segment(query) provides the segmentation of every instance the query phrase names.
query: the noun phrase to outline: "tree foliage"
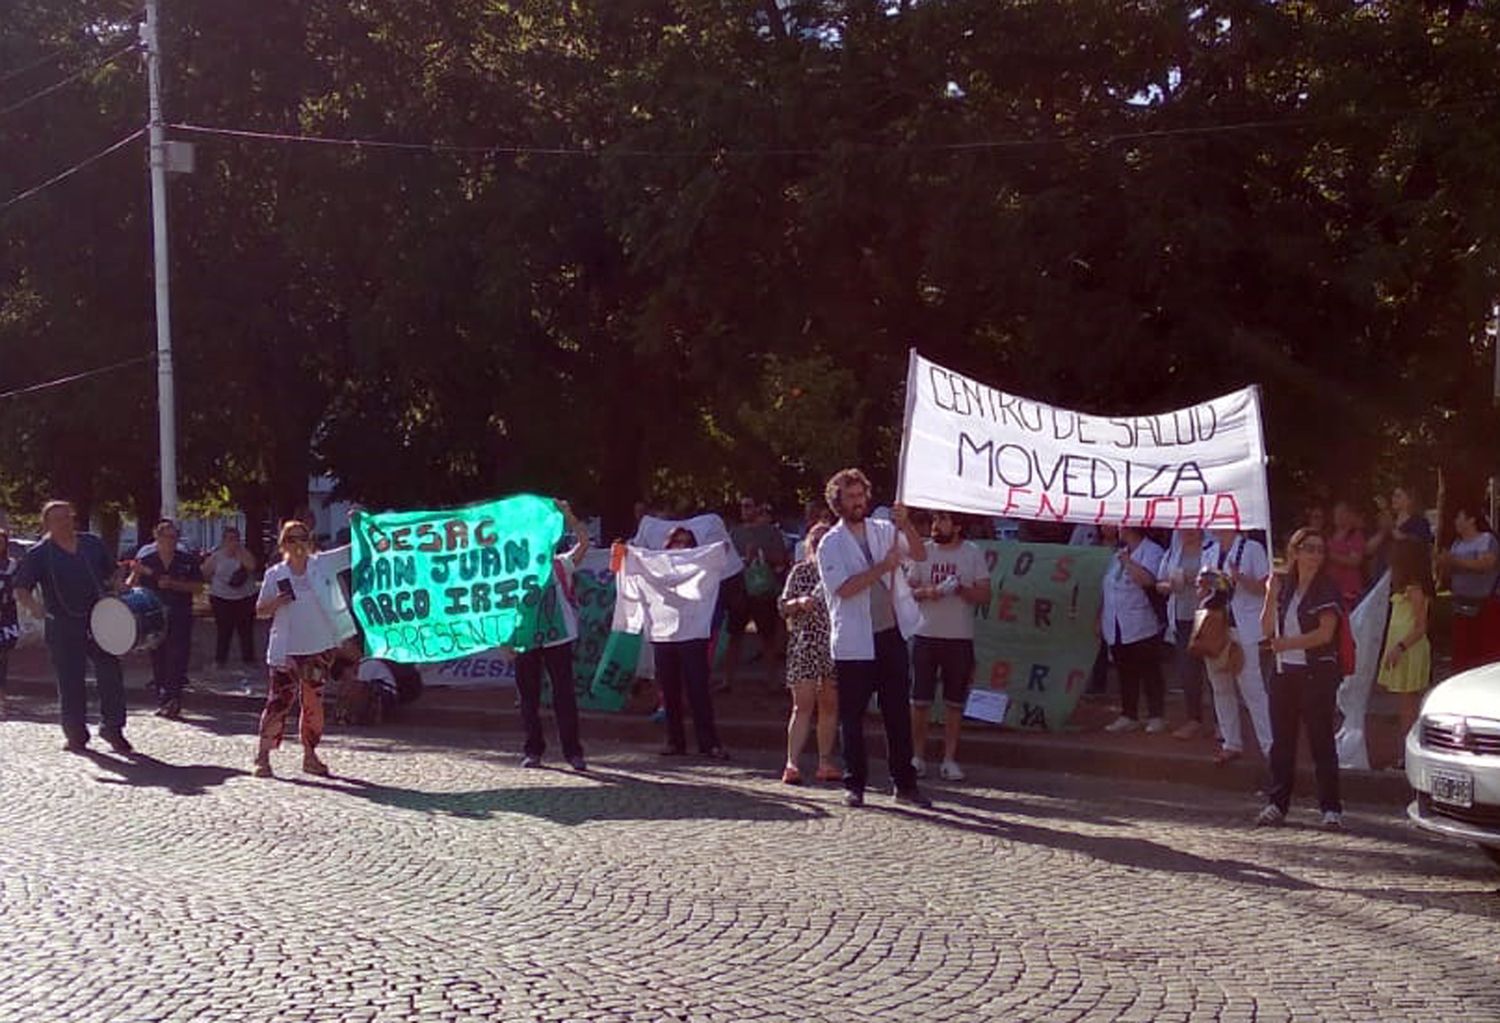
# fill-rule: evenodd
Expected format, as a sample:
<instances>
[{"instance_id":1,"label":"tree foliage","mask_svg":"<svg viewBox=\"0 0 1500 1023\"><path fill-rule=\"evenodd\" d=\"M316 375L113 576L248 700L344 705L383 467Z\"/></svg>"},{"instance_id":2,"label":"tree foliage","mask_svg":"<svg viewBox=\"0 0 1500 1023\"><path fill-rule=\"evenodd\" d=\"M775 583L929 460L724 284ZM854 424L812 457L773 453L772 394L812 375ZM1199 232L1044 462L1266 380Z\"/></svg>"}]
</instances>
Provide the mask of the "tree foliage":
<instances>
[{"instance_id":1,"label":"tree foliage","mask_svg":"<svg viewBox=\"0 0 1500 1023\"><path fill-rule=\"evenodd\" d=\"M1264 389L1278 498L1359 488L1443 463L1462 480L1493 470L1500 427L1489 396L1494 345L1482 330L1500 284L1499 6L1319 0L1058 0L1050 5L994 0L446 0L166 2L167 114L176 122L278 133L439 144L437 151L343 148L196 134L198 172L172 181L173 283L184 483L190 497L220 493L261 515L290 511L311 471L332 472L344 493L372 505L432 504L533 487L622 518L638 495L715 503L740 488L805 497L831 469L857 462L888 482L895 464L908 347L1009 389L1089 410L1157 410L1256 382ZM17 387L152 350L149 208L140 143L0 215L0 382ZM149 516L155 491L153 374L145 365L1 404L0 497L16 503L56 490ZM143 71L132 55L0 120L0 200L141 125ZM38 67L0 80L0 108L108 54L131 17L104 0L22 0L0 29L0 70Z\"/></svg>"}]
</instances>

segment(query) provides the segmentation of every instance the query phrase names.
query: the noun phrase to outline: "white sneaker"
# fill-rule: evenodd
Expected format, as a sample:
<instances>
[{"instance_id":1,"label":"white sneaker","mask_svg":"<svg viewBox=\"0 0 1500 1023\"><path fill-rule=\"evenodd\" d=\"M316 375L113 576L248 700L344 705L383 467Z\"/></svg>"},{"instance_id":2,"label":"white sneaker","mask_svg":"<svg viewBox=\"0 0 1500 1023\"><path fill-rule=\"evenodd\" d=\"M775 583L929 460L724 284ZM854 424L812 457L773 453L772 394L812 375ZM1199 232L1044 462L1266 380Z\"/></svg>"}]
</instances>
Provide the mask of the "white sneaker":
<instances>
[{"instance_id":1,"label":"white sneaker","mask_svg":"<svg viewBox=\"0 0 1500 1023\"><path fill-rule=\"evenodd\" d=\"M939 775L942 780L949 781L961 781L965 780L965 775L958 763L956 761L946 759L940 764Z\"/></svg>"},{"instance_id":2,"label":"white sneaker","mask_svg":"<svg viewBox=\"0 0 1500 1023\"><path fill-rule=\"evenodd\" d=\"M1253 821L1256 826L1278 826L1284 822L1286 814L1273 804L1267 804Z\"/></svg>"},{"instance_id":3,"label":"white sneaker","mask_svg":"<svg viewBox=\"0 0 1500 1023\"><path fill-rule=\"evenodd\" d=\"M919 757L913 757L911 761L911 765L917 778L922 778L926 777L926 761Z\"/></svg>"},{"instance_id":4,"label":"white sneaker","mask_svg":"<svg viewBox=\"0 0 1500 1023\"><path fill-rule=\"evenodd\" d=\"M1104 731L1108 733L1122 733L1134 731L1140 728L1140 722L1136 719L1128 717L1122 715L1105 727Z\"/></svg>"},{"instance_id":5,"label":"white sneaker","mask_svg":"<svg viewBox=\"0 0 1500 1023\"><path fill-rule=\"evenodd\" d=\"M1321 815L1320 826L1326 830L1343 830L1343 822L1341 813L1334 811L1324 811Z\"/></svg>"},{"instance_id":6,"label":"white sneaker","mask_svg":"<svg viewBox=\"0 0 1500 1023\"><path fill-rule=\"evenodd\" d=\"M1144 729L1147 734L1160 734L1166 732L1167 728L1165 720L1159 717L1155 717L1148 720Z\"/></svg>"}]
</instances>

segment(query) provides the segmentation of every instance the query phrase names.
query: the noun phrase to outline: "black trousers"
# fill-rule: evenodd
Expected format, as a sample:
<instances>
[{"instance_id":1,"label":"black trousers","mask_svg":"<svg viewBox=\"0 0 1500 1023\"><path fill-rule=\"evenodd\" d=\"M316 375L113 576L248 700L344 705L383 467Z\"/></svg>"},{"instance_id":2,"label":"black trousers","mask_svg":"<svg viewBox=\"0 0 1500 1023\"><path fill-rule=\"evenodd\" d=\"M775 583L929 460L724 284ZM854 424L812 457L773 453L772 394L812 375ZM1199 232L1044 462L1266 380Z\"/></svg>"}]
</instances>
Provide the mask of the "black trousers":
<instances>
[{"instance_id":1,"label":"black trousers","mask_svg":"<svg viewBox=\"0 0 1500 1023\"><path fill-rule=\"evenodd\" d=\"M677 749L685 749L684 692L692 715L699 751L705 753L718 749L721 745L717 734L709 685L710 668L708 639L696 639L676 642L652 642L657 682L661 690L667 719L668 745Z\"/></svg>"},{"instance_id":2,"label":"black trousers","mask_svg":"<svg viewBox=\"0 0 1500 1023\"><path fill-rule=\"evenodd\" d=\"M1152 718L1164 718L1164 681L1161 662L1160 637L1154 636L1127 644L1116 644L1111 647L1120 679L1122 714L1127 718L1138 719L1141 691L1145 693L1148 716Z\"/></svg>"},{"instance_id":3,"label":"black trousers","mask_svg":"<svg viewBox=\"0 0 1500 1023\"><path fill-rule=\"evenodd\" d=\"M1310 667L1286 666L1272 678L1269 698L1273 740L1270 753L1271 784L1268 794L1269 801L1286 813L1294 790L1299 733L1305 729L1315 768L1319 806L1322 811L1342 812L1334 722L1337 691L1342 680L1336 665L1323 664Z\"/></svg>"},{"instance_id":4,"label":"black trousers","mask_svg":"<svg viewBox=\"0 0 1500 1023\"><path fill-rule=\"evenodd\" d=\"M542 672L544 668L552 684L553 712L564 757L570 759L584 755L579 736L579 721L573 664L574 648L572 642L523 652L516 658L516 680L525 737L523 751L530 756L542 757L546 747L541 720Z\"/></svg>"},{"instance_id":5,"label":"black trousers","mask_svg":"<svg viewBox=\"0 0 1500 1023\"><path fill-rule=\"evenodd\" d=\"M909 704L910 698L909 662L907 646L898 629L890 628L874 635L874 660L836 660L840 737L845 769L844 784L847 790L863 793L868 783L868 755L864 735L864 716L872 693L877 696L886 736L889 767L895 788L903 793L916 787L916 776L911 762L913 753Z\"/></svg>"},{"instance_id":6,"label":"black trousers","mask_svg":"<svg viewBox=\"0 0 1500 1023\"><path fill-rule=\"evenodd\" d=\"M46 620L45 637L57 675L60 720L65 735L76 741L86 741L88 737L87 716L86 661L93 662L99 699L101 727L106 730L120 730L126 723L126 702L121 665L118 658L103 651L90 639L87 621L59 616Z\"/></svg>"},{"instance_id":7,"label":"black trousers","mask_svg":"<svg viewBox=\"0 0 1500 1023\"><path fill-rule=\"evenodd\" d=\"M221 668L227 663L231 640L238 635L241 659L245 665L254 664L253 636L256 599L254 595L240 599L228 599L210 596L210 602L216 626L216 664Z\"/></svg>"},{"instance_id":8,"label":"black trousers","mask_svg":"<svg viewBox=\"0 0 1500 1023\"><path fill-rule=\"evenodd\" d=\"M193 619L190 611L169 611L167 615L167 630L162 640L151 652L151 662L159 699L164 703L170 700L181 700L186 681L191 651L191 638Z\"/></svg>"}]
</instances>

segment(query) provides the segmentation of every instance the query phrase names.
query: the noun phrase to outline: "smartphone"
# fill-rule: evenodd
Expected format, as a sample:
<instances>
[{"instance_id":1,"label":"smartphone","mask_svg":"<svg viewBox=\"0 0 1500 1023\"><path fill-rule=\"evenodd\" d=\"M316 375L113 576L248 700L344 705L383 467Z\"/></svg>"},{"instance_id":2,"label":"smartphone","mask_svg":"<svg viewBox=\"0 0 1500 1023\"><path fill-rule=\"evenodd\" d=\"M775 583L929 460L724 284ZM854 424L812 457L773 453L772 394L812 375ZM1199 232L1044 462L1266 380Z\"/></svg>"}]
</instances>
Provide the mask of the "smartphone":
<instances>
[{"instance_id":1,"label":"smartphone","mask_svg":"<svg viewBox=\"0 0 1500 1023\"><path fill-rule=\"evenodd\" d=\"M277 581L277 587L280 593L292 600L296 599L292 581L286 578L282 578Z\"/></svg>"}]
</instances>

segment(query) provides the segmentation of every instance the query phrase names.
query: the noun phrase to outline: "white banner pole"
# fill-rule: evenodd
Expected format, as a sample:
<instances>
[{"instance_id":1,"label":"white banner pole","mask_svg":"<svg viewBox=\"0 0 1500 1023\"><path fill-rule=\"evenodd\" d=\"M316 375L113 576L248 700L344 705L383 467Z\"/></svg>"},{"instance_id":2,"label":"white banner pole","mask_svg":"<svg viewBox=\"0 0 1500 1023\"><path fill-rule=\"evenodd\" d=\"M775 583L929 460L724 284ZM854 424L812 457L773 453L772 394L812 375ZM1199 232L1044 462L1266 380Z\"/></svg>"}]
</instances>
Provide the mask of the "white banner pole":
<instances>
[{"instance_id":1,"label":"white banner pole","mask_svg":"<svg viewBox=\"0 0 1500 1023\"><path fill-rule=\"evenodd\" d=\"M901 446L898 458L898 470L896 494L896 503L905 504L907 472L907 464L916 398L916 380L918 360L916 347L910 347L909 351L908 368L905 392L905 407Z\"/></svg>"}]
</instances>

